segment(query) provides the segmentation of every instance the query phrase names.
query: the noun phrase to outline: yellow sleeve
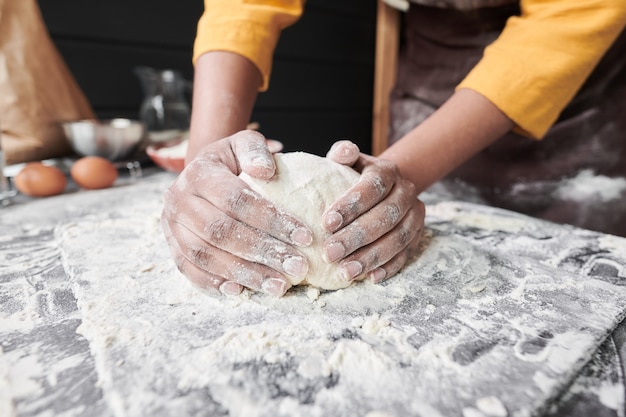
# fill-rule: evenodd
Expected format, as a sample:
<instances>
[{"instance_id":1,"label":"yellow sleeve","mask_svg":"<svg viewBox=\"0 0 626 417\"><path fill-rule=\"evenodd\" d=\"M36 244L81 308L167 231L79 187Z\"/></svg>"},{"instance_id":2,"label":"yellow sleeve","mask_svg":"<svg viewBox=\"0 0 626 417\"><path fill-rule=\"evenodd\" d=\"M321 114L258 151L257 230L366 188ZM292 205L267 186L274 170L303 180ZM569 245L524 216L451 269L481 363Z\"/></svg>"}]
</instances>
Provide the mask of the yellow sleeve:
<instances>
[{"instance_id":1,"label":"yellow sleeve","mask_svg":"<svg viewBox=\"0 0 626 417\"><path fill-rule=\"evenodd\" d=\"M195 63L199 56L210 51L227 51L239 54L251 60L259 69L263 77L263 84L259 90L263 91L267 89L271 72L273 55L281 30L296 22L302 13L305 0L204 0L205 10L199 21L194 45L193 62Z\"/></svg>"},{"instance_id":2,"label":"yellow sleeve","mask_svg":"<svg viewBox=\"0 0 626 417\"><path fill-rule=\"evenodd\" d=\"M510 17L499 38L486 48L482 58L456 89L467 88L477 91L486 97L515 122L517 132L533 138L541 138L557 119L560 113L571 100L607 50L626 25L626 0L521 0L521 16Z\"/></svg>"}]
</instances>

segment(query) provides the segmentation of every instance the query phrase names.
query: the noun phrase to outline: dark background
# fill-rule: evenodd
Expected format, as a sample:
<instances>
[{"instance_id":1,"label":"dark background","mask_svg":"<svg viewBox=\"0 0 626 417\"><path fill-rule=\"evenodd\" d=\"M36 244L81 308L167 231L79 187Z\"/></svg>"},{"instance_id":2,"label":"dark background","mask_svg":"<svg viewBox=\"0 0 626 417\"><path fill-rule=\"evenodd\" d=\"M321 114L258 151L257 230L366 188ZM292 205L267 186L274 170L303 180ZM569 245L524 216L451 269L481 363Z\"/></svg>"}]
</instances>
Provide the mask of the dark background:
<instances>
[{"instance_id":1,"label":"dark background","mask_svg":"<svg viewBox=\"0 0 626 417\"><path fill-rule=\"evenodd\" d=\"M376 0L308 0L303 17L293 26L284 31L277 48L269 91L260 95L251 120L260 123L262 132L268 137L282 141L286 151L301 150L323 155L336 139L352 139L365 152L371 153L371 135L374 63ZM130 0L38 0L48 29L56 45L99 118L123 117L136 118L143 95L139 82L132 69L136 66L145 65L160 69L178 69L189 80L193 80L192 49L198 20L204 8L203 1Z\"/></svg>"}]
</instances>

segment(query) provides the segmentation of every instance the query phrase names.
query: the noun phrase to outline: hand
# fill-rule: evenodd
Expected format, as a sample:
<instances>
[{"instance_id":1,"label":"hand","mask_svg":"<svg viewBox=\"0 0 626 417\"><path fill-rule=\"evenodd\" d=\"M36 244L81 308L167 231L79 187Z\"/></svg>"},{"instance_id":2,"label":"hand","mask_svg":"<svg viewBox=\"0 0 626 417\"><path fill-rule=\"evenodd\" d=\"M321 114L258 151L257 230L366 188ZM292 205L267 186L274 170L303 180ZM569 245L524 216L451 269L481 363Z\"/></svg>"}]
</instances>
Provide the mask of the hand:
<instances>
[{"instance_id":1,"label":"hand","mask_svg":"<svg viewBox=\"0 0 626 417\"><path fill-rule=\"evenodd\" d=\"M351 166L362 174L360 181L344 196L327 209L323 216L324 227L333 234L324 243L324 257L329 262L339 262L345 278L349 280L360 280L369 278L376 282L380 282L397 273L417 250L423 231L425 211L424 204L418 199L415 186L410 182L400 177L396 164L387 160L361 154L355 144L347 141L341 141L334 144L327 156L336 162Z\"/></svg>"},{"instance_id":2,"label":"hand","mask_svg":"<svg viewBox=\"0 0 626 417\"><path fill-rule=\"evenodd\" d=\"M297 246L309 246L312 241L312 232L302 222L278 209L270 202L251 190L237 175L242 171L254 177L269 179L274 175L275 166L264 137L256 131L242 131L229 137L212 143L203 148L181 173L166 193L161 221L166 239L178 268L194 285L212 292L220 292L224 294L239 294L245 287L275 295L282 296L290 287L289 275L300 278L304 277L308 269L307 259L297 251Z\"/></svg>"}]
</instances>

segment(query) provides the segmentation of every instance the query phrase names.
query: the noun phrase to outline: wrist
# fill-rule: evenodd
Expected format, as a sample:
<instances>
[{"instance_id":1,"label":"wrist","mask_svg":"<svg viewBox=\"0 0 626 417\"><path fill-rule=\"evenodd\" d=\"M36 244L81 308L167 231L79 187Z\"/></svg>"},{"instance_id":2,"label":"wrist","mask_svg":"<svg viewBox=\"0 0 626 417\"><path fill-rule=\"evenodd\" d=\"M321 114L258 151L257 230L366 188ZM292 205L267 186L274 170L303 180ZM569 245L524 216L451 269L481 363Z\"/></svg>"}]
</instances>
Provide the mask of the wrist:
<instances>
[{"instance_id":1,"label":"wrist","mask_svg":"<svg viewBox=\"0 0 626 417\"><path fill-rule=\"evenodd\" d=\"M477 92L466 88L458 91L431 116L411 131L404 137L382 153L379 157L396 162L402 176L415 184L420 193L482 150L510 131L514 124L508 117L486 98Z\"/></svg>"}]
</instances>

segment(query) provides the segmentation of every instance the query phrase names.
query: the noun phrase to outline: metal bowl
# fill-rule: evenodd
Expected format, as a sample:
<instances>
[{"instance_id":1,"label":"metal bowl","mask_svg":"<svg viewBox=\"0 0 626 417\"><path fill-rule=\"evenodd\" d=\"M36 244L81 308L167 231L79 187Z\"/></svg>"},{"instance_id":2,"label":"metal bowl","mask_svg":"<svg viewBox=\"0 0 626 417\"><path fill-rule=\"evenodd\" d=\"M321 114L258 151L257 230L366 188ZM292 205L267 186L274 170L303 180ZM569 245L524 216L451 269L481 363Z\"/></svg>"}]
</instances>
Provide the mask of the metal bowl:
<instances>
[{"instance_id":1,"label":"metal bowl","mask_svg":"<svg viewBox=\"0 0 626 417\"><path fill-rule=\"evenodd\" d=\"M120 118L105 120L82 120L62 123L63 130L71 146L76 153L83 156L99 156L114 161L126 158L133 154L144 137L146 129L143 123L135 120Z\"/></svg>"}]
</instances>

